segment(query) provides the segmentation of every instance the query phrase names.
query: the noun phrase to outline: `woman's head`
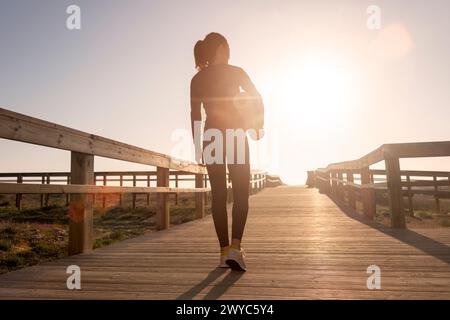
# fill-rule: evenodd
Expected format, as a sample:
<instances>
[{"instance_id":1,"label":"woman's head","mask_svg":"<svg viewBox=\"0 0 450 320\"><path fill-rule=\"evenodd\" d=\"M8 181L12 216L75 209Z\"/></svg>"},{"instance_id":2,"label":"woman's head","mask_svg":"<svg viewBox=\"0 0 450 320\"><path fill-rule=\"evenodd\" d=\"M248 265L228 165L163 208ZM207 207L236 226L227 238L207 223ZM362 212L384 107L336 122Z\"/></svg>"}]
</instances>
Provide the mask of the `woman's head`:
<instances>
[{"instance_id":1,"label":"woman's head","mask_svg":"<svg viewBox=\"0 0 450 320\"><path fill-rule=\"evenodd\" d=\"M194 53L196 68L201 69L206 68L208 65L220 63L227 63L229 59L230 55L230 49L227 41L225 37L218 33L212 32L207 35L204 40L199 40L196 44L194 48Z\"/></svg>"}]
</instances>

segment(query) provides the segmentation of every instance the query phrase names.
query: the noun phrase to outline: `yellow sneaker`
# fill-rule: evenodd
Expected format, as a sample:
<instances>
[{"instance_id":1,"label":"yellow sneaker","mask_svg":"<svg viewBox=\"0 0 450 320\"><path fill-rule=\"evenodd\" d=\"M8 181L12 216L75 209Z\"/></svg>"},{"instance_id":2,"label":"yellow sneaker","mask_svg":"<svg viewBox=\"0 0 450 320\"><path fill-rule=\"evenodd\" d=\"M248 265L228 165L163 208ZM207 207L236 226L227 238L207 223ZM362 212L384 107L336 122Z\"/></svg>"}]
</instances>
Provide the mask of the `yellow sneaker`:
<instances>
[{"instance_id":1,"label":"yellow sneaker","mask_svg":"<svg viewBox=\"0 0 450 320\"><path fill-rule=\"evenodd\" d=\"M229 268L229 267L226 263L227 258L228 258L229 249L228 247L225 249L221 249L220 257L220 261L218 267L221 268Z\"/></svg>"}]
</instances>

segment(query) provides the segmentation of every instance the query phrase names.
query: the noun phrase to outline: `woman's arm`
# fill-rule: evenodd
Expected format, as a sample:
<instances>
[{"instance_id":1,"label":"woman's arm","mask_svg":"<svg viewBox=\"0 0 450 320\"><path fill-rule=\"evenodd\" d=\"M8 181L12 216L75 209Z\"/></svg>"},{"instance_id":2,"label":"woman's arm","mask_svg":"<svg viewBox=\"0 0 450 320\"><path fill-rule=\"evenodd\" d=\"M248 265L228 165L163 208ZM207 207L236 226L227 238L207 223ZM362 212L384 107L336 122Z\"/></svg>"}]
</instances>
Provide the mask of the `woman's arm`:
<instances>
[{"instance_id":1,"label":"woman's arm","mask_svg":"<svg viewBox=\"0 0 450 320\"><path fill-rule=\"evenodd\" d=\"M261 99L261 95L260 94L251 80L247 73L242 69L241 68L240 81L241 88L251 96L255 97L253 98Z\"/></svg>"},{"instance_id":2,"label":"woman's arm","mask_svg":"<svg viewBox=\"0 0 450 320\"><path fill-rule=\"evenodd\" d=\"M201 134L201 126L199 125L201 122L201 99L198 93L198 89L194 80L194 78L191 82L190 91L191 115L191 124L192 136L195 148L195 158L198 163L200 163L202 158L201 155L202 155Z\"/></svg>"},{"instance_id":3,"label":"woman's arm","mask_svg":"<svg viewBox=\"0 0 450 320\"><path fill-rule=\"evenodd\" d=\"M254 109L253 120L257 127L262 129L264 126L264 105L260 94L251 80L247 73L241 68L240 82L240 86L253 101L254 103L253 105L258 107ZM261 133L257 133L258 135Z\"/></svg>"}]
</instances>

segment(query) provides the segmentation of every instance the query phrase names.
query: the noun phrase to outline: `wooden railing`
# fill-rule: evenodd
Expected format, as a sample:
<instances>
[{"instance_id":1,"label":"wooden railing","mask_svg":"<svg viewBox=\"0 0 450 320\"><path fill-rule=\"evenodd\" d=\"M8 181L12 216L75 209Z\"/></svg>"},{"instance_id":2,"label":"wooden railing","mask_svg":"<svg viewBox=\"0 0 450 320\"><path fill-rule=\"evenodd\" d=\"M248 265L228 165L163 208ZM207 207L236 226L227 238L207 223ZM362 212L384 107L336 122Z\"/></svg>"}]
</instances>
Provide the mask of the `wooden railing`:
<instances>
[{"instance_id":1,"label":"wooden railing","mask_svg":"<svg viewBox=\"0 0 450 320\"><path fill-rule=\"evenodd\" d=\"M314 171L309 171L307 184L318 188L320 192L325 193L339 200L345 200L350 208L355 209L357 196L362 202L364 215L370 219L374 218L376 211L376 199L375 194L376 190L386 191L388 195L391 218L391 227L396 228L406 228L403 196L408 197L409 214L412 214L413 210L412 198L414 194L425 194L435 197L437 210L440 209L439 199L450 197L450 190L440 190L441 187L450 187L450 172L434 171L401 171L399 159L406 158L439 157L450 156L450 141L436 142L409 143L395 144L385 144L363 157L356 160L330 164L325 168L320 168ZM385 170L371 170L369 166L382 161L385 163ZM431 179L423 179L427 176ZM420 177L414 180L413 177Z\"/></svg>"},{"instance_id":2,"label":"wooden railing","mask_svg":"<svg viewBox=\"0 0 450 320\"><path fill-rule=\"evenodd\" d=\"M71 165L70 176L65 173L48 173L44 175L36 174L41 179L39 183L24 183L24 174L17 174L16 183L0 182L0 194L35 194L70 194L69 205L69 255L92 250L93 232L93 199L92 194L143 194L156 193L157 203L156 221L157 229L169 228L170 222L168 195L185 192L195 192L195 218L204 218L205 192L209 191L205 184L206 168L201 165L105 138L0 108L0 138L2 138L65 150L71 152ZM94 172L94 156L98 156L152 166L157 168L152 175L156 181L156 186L120 186L96 185L97 178ZM188 174L193 175L195 187L191 188L169 187L170 175ZM66 180L66 184L50 184L51 175L56 175ZM256 173L259 177L251 182L264 187L265 173Z\"/></svg>"},{"instance_id":3,"label":"wooden railing","mask_svg":"<svg viewBox=\"0 0 450 320\"><path fill-rule=\"evenodd\" d=\"M147 188L157 183L157 171L103 171L101 172L94 172L94 184L99 185L108 186L112 183L121 187L127 185L135 187L139 184L145 184ZM59 185L63 184L70 185L71 172L14 172L10 173L0 173L0 192L2 188L11 194L14 189L7 185L2 185L2 183L17 183L21 184L25 183L34 184L54 184ZM180 183L194 184L195 180L195 174L179 171L169 171L169 185L172 184L175 188L179 188ZM251 195L262 189L266 186L266 172L258 170L252 170L251 174L251 178L249 186ZM146 197L146 205L150 206L150 193L140 193L132 192L132 208L135 209L138 195L142 195ZM44 207L49 205L51 193L40 193L40 206ZM23 193L16 193L15 205L20 210L22 207L22 197ZM232 201L232 186L229 178L227 185L228 191L228 200ZM106 199L105 194L100 195L102 202L102 207L106 209ZM118 193L119 200L118 205L122 207L123 201L122 193ZM175 204L178 205L178 192L173 193ZM208 176L204 175L204 185L208 186ZM66 206L70 201L70 194L66 194ZM93 203L96 204L96 194L93 194ZM205 193L205 204L208 198Z\"/></svg>"}]
</instances>

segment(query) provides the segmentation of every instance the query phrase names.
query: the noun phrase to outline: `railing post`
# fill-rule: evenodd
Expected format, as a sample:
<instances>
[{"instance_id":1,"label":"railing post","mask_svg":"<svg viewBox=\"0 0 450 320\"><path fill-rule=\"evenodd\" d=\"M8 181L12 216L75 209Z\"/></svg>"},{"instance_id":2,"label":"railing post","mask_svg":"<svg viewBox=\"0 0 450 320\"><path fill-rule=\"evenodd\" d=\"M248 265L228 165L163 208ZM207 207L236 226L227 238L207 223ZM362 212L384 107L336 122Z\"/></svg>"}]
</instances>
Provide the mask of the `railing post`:
<instances>
[{"instance_id":1,"label":"railing post","mask_svg":"<svg viewBox=\"0 0 450 320\"><path fill-rule=\"evenodd\" d=\"M205 202L205 206L209 204L209 199L208 201L209 195L209 193L207 192L204 193ZM208 176L206 173L204 176L204 186L207 187L208 185Z\"/></svg>"},{"instance_id":2,"label":"railing post","mask_svg":"<svg viewBox=\"0 0 450 320\"><path fill-rule=\"evenodd\" d=\"M44 207L44 196L46 195L42 194L40 196L40 206L41 208ZM45 178L44 174L41 178L41 183L44 184L45 182Z\"/></svg>"},{"instance_id":3,"label":"railing post","mask_svg":"<svg viewBox=\"0 0 450 320\"><path fill-rule=\"evenodd\" d=\"M437 214L440 214L440 199L437 193L438 193L439 189L438 190L437 180L437 176L433 176L434 188L435 194L436 192L435 196L436 210Z\"/></svg>"},{"instance_id":4,"label":"railing post","mask_svg":"<svg viewBox=\"0 0 450 320\"><path fill-rule=\"evenodd\" d=\"M330 173L331 179L331 193L335 198L337 195L337 181L335 180L333 180L337 178L337 174L333 169Z\"/></svg>"},{"instance_id":5,"label":"railing post","mask_svg":"<svg viewBox=\"0 0 450 320\"><path fill-rule=\"evenodd\" d=\"M106 207L106 194L103 194L102 201L102 208L105 209ZM106 186L107 184L107 176L105 175L103 175L103 186Z\"/></svg>"},{"instance_id":6,"label":"railing post","mask_svg":"<svg viewBox=\"0 0 450 320\"><path fill-rule=\"evenodd\" d=\"M159 192L157 194L157 206L156 223L156 227L158 230L165 229L169 228L170 224L169 206L167 193ZM157 167L157 187L169 187L169 168Z\"/></svg>"},{"instance_id":7,"label":"railing post","mask_svg":"<svg viewBox=\"0 0 450 320\"><path fill-rule=\"evenodd\" d=\"M394 228L405 228L406 226L403 204L402 191L402 184L401 180L399 158L391 155L385 151L384 156L386 170L387 182L391 215L391 226Z\"/></svg>"},{"instance_id":8,"label":"railing post","mask_svg":"<svg viewBox=\"0 0 450 320\"><path fill-rule=\"evenodd\" d=\"M307 178L306 185L310 188L316 187L315 171L307 171Z\"/></svg>"},{"instance_id":9,"label":"railing post","mask_svg":"<svg viewBox=\"0 0 450 320\"><path fill-rule=\"evenodd\" d=\"M408 215L412 217L413 215L414 217L413 204L412 198L413 196L411 192L411 181L409 173L406 177L407 178L408 190Z\"/></svg>"},{"instance_id":10,"label":"railing post","mask_svg":"<svg viewBox=\"0 0 450 320\"><path fill-rule=\"evenodd\" d=\"M123 204L123 195L121 192L119 195L119 205L122 206ZM121 186L122 188L123 184L123 175L120 175L119 178L119 186Z\"/></svg>"},{"instance_id":11,"label":"railing post","mask_svg":"<svg viewBox=\"0 0 450 320\"><path fill-rule=\"evenodd\" d=\"M348 194L347 192L348 205L351 209L355 210L356 208L356 200L355 196L354 187L353 185L347 185ZM346 174L346 181L352 183L354 182L354 178L353 173L352 171L348 171Z\"/></svg>"},{"instance_id":12,"label":"railing post","mask_svg":"<svg viewBox=\"0 0 450 320\"><path fill-rule=\"evenodd\" d=\"M132 195L132 208L135 209L136 207L136 195L134 192ZM137 186L136 185L136 174L133 174L133 187Z\"/></svg>"},{"instance_id":13,"label":"railing post","mask_svg":"<svg viewBox=\"0 0 450 320\"><path fill-rule=\"evenodd\" d=\"M175 175L175 187L178 188L179 184L178 178L178 174L176 172ZM178 205L178 193L176 193L175 196L175 205Z\"/></svg>"},{"instance_id":14,"label":"railing post","mask_svg":"<svg viewBox=\"0 0 450 320\"><path fill-rule=\"evenodd\" d=\"M146 197L147 199L147 206L150 206L150 193L147 193ZM147 175L147 187L150 187L150 175Z\"/></svg>"},{"instance_id":15,"label":"railing post","mask_svg":"<svg viewBox=\"0 0 450 320\"><path fill-rule=\"evenodd\" d=\"M364 216L371 220L374 218L376 211L376 207L375 190L370 187L361 187L361 195L362 199ZM361 184L371 184L370 171L369 166L361 169Z\"/></svg>"},{"instance_id":16,"label":"railing post","mask_svg":"<svg viewBox=\"0 0 450 320\"><path fill-rule=\"evenodd\" d=\"M69 212L69 246L68 251L69 255L72 255L89 251L92 249L93 221L93 208L92 197L87 194L74 194L70 197ZM71 151L71 184L94 185L94 157L95 156Z\"/></svg>"},{"instance_id":17,"label":"railing post","mask_svg":"<svg viewBox=\"0 0 450 320\"><path fill-rule=\"evenodd\" d=\"M204 192L196 192L195 195L195 206L196 204L195 217L196 219L200 219L204 217L204 209L205 205L204 196ZM203 174L195 174L195 187L198 188L204 188L204 179Z\"/></svg>"},{"instance_id":18,"label":"railing post","mask_svg":"<svg viewBox=\"0 0 450 320\"><path fill-rule=\"evenodd\" d=\"M325 191L328 196L331 196L332 194L332 184L331 179L333 176L331 171L326 171L325 175L324 176L326 180L325 183Z\"/></svg>"},{"instance_id":19,"label":"railing post","mask_svg":"<svg viewBox=\"0 0 450 320\"><path fill-rule=\"evenodd\" d=\"M320 176L319 183L319 192L323 194L330 194L330 172L328 171L322 172L324 171L319 171L317 175L319 178Z\"/></svg>"},{"instance_id":20,"label":"railing post","mask_svg":"<svg viewBox=\"0 0 450 320\"><path fill-rule=\"evenodd\" d=\"M97 199L97 194L95 193L92 194L93 207L97 206L96 205ZM98 176L94 171L94 185L97 185L98 177Z\"/></svg>"},{"instance_id":21,"label":"railing post","mask_svg":"<svg viewBox=\"0 0 450 320\"><path fill-rule=\"evenodd\" d=\"M47 193L45 195L45 206L48 207L49 205L49 199L50 195L51 194ZM50 184L50 174L47 174L46 179L46 184Z\"/></svg>"},{"instance_id":22,"label":"railing post","mask_svg":"<svg viewBox=\"0 0 450 320\"><path fill-rule=\"evenodd\" d=\"M337 174L337 177L340 181L337 182L337 196L339 200L343 200L344 196L344 185L342 181L343 179L343 174L341 170L339 170Z\"/></svg>"},{"instance_id":23,"label":"railing post","mask_svg":"<svg viewBox=\"0 0 450 320\"><path fill-rule=\"evenodd\" d=\"M70 194L66 194L66 206L68 206L70 202ZM66 184L69 185L70 183L70 175L71 174L67 175L66 180Z\"/></svg>"},{"instance_id":24,"label":"railing post","mask_svg":"<svg viewBox=\"0 0 450 320\"><path fill-rule=\"evenodd\" d=\"M16 206L18 210L21 210L22 206L21 207L22 201L21 201L22 199L22 194L16 194ZM17 183L21 183L23 182L23 178L21 174L20 173L17 177Z\"/></svg>"}]
</instances>

